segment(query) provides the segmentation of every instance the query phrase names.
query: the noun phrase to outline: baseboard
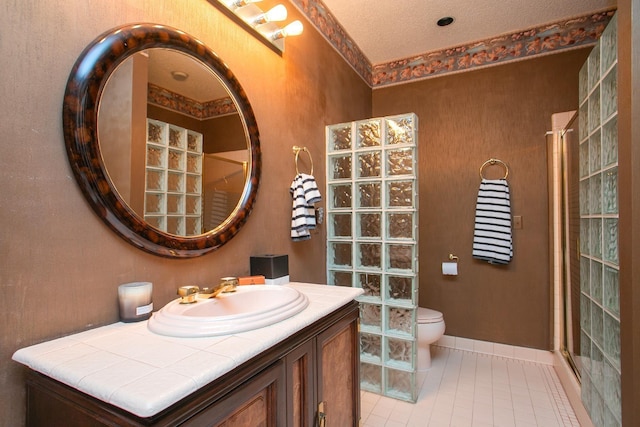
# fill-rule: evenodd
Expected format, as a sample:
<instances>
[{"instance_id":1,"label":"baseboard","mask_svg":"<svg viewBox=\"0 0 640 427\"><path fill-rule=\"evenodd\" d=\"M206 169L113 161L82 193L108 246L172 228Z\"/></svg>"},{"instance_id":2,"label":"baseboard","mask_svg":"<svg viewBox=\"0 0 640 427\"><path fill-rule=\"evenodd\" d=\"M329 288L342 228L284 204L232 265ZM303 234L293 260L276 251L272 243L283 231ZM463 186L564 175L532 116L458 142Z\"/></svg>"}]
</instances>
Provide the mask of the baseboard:
<instances>
[{"instance_id":1,"label":"baseboard","mask_svg":"<svg viewBox=\"0 0 640 427\"><path fill-rule=\"evenodd\" d=\"M554 365L554 354L552 351L533 349L525 347L515 346L458 337L444 335L441 339L434 344L438 346L503 357L507 358L528 361L548 365Z\"/></svg>"}]
</instances>

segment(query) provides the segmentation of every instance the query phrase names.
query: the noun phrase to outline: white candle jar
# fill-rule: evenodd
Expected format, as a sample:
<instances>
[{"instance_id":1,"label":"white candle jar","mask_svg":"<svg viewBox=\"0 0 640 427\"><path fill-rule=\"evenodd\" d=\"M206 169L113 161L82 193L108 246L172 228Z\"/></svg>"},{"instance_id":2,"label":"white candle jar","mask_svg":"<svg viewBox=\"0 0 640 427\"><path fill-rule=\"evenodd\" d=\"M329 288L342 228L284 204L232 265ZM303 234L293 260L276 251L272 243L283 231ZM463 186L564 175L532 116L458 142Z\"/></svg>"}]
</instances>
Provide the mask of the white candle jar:
<instances>
[{"instance_id":1,"label":"white candle jar","mask_svg":"<svg viewBox=\"0 0 640 427\"><path fill-rule=\"evenodd\" d=\"M151 315L153 309L152 296L152 282L133 282L120 285L118 288L118 295L120 320L124 322L134 322L148 319Z\"/></svg>"}]
</instances>

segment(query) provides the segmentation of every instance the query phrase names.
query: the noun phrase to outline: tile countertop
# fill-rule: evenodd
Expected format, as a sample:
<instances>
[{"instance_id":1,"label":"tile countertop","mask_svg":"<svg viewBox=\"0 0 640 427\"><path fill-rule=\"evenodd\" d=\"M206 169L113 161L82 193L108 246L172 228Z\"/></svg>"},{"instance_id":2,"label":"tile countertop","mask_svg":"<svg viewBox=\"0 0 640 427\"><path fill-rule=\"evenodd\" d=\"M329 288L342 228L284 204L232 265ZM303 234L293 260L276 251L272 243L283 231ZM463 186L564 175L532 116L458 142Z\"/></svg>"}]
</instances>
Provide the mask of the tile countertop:
<instances>
[{"instance_id":1,"label":"tile countertop","mask_svg":"<svg viewBox=\"0 0 640 427\"><path fill-rule=\"evenodd\" d=\"M308 297L309 305L299 314L270 326L236 334L201 338L176 338L154 334L148 330L146 321L135 323L116 323L24 348L14 352L13 360L96 398L116 406L141 417L150 417L190 394L291 335L336 310L362 293L362 289L293 282L285 285L293 287Z\"/></svg>"}]
</instances>

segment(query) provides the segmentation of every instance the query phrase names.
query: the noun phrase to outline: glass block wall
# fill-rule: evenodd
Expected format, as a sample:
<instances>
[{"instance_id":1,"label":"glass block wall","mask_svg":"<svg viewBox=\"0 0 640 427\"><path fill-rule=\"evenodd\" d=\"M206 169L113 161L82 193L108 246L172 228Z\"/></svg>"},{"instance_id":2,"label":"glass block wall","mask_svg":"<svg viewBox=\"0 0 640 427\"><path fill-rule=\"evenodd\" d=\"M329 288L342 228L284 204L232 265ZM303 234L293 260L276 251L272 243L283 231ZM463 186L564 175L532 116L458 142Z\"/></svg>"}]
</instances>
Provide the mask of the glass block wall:
<instances>
[{"instance_id":1,"label":"glass block wall","mask_svg":"<svg viewBox=\"0 0 640 427\"><path fill-rule=\"evenodd\" d=\"M620 319L618 278L619 268L618 245L618 190L617 109L617 54L616 17L614 16L579 73L580 124L579 129L580 151L580 202L581 344L581 350L583 362L582 383L582 400L595 426L621 426L621 412Z\"/></svg>"},{"instance_id":2,"label":"glass block wall","mask_svg":"<svg viewBox=\"0 0 640 427\"><path fill-rule=\"evenodd\" d=\"M418 296L417 185L417 118L414 113L397 116L327 126L327 185L328 211L327 276L329 285L359 287L364 289L364 294L359 298L361 314L360 340L361 352L361 389L408 401L416 401L416 316Z\"/></svg>"}]
</instances>

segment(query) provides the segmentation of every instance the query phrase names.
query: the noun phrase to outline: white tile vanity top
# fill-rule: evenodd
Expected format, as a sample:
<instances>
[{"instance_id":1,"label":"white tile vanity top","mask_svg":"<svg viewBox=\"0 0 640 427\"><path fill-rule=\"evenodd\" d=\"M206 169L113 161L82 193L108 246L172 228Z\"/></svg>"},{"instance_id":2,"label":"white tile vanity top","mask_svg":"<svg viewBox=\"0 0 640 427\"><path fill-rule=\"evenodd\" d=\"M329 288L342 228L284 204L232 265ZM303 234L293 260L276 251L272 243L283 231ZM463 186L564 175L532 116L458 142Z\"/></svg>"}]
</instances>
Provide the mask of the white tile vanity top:
<instances>
[{"instance_id":1,"label":"white tile vanity top","mask_svg":"<svg viewBox=\"0 0 640 427\"><path fill-rule=\"evenodd\" d=\"M362 293L362 289L302 283L291 283L283 286L292 286L309 298L309 306L300 313L290 318L267 327L231 335L201 338L176 338L154 334L147 329L147 322L131 323L117 323L20 349L14 353L13 359L39 372L103 401L114 405L141 417L152 416L298 331L336 310Z\"/></svg>"}]
</instances>

